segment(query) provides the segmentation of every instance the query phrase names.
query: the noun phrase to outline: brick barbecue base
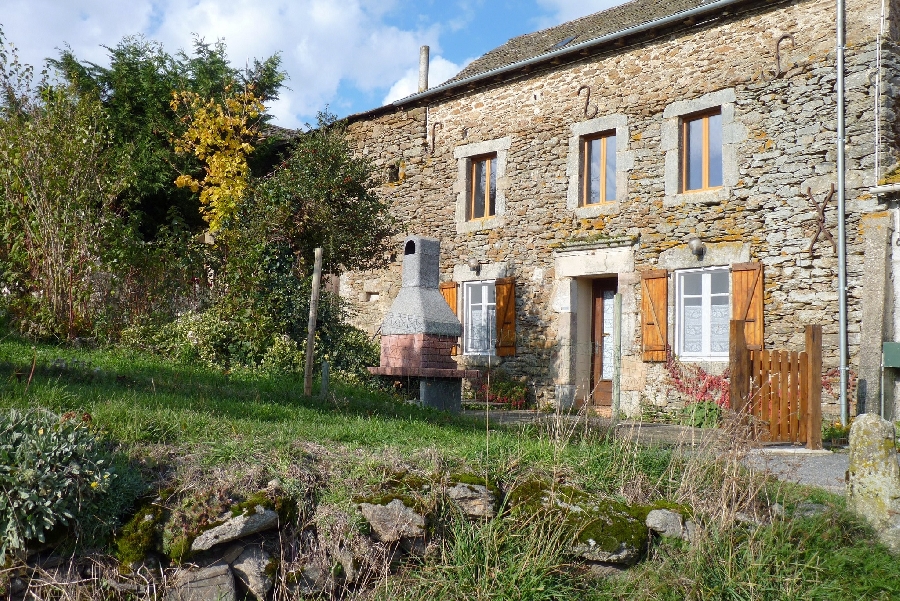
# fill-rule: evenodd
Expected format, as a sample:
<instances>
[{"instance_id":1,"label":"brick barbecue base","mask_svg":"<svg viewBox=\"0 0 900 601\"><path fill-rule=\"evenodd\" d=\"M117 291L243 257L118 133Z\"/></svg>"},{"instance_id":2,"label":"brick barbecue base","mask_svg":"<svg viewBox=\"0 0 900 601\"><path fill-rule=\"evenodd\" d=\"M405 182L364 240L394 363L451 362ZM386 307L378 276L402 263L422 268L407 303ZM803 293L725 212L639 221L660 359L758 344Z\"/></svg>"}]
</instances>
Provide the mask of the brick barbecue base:
<instances>
[{"instance_id":1,"label":"brick barbecue base","mask_svg":"<svg viewBox=\"0 0 900 601\"><path fill-rule=\"evenodd\" d=\"M458 370L458 365L451 355L453 347L457 344L457 338L428 334L420 333L416 334L398 334L382 336L380 364L380 368L398 368L418 370L426 369L445 370Z\"/></svg>"}]
</instances>

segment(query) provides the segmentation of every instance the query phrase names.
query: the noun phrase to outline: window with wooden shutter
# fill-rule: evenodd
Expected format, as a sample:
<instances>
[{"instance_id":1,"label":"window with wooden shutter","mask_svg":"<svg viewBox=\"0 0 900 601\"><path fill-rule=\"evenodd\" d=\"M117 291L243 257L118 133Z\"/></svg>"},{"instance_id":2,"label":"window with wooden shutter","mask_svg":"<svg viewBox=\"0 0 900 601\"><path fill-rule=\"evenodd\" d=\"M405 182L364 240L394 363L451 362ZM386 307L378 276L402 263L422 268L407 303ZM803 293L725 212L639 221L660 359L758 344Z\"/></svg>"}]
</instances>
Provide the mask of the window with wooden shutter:
<instances>
[{"instance_id":1,"label":"window with wooden shutter","mask_svg":"<svg viewBox=\"0 0 900 601\"><path fill-rule=\"evenodd\" d=\"M666 361L666 353L668 341L667 336L668 326L667 322L668 274L667 270L652 270L641 273L641 304L642 360L649 362L661 362Z\"/></svg>"},{"instance_id":2,"label":"window with wooden shutter","mask_svg":"<svg viewBox=\"0 0 900 601\"><path fill-rule=\"evenodd\" d=\"M750 350L762 350L764 343L764 326L763 299L764 289L763 266L760 262L732 264L732 319L745 321L745 339Z\"/></svg>"},{"instance_id":3,"label":"window with wooden shutter","mask_svg":"<svg viewBox=\"0 0 900 601\"><path fill-rule=\"evenodd\" d=\"M516 351L516 322L515 289L515 278L504 278L495 280L496 302L497 356L514 356Z\"/></svg>"},{"instance_id":4,"label":"window with wooden shutter","mask_svg":"<svg viewBox=\"0 0 900 601\"><path fill-rule=\"evenodd\" d=\"M454 314L458 316L457 307L458 284L454 282L444 282L439 285L440 292ZM456 356L459 348L458 345L454 345L451 352L451 355Z\"/></svg>"}]
</instances>

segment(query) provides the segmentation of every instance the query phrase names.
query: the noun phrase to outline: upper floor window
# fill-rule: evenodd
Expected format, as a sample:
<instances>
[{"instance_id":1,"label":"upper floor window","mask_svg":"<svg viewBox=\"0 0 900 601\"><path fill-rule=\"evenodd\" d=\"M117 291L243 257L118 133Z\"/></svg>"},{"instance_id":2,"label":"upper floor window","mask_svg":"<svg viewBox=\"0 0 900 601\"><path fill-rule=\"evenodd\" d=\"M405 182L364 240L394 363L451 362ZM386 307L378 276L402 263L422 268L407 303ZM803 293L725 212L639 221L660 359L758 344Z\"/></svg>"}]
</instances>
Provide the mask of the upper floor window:
<instances>
[{"instance_id":1,"label":"upper floor window","mask_svg":"<svg viewBox=\"0 0 900 601\"><path fill-rule=\"evenodd\" d=\"M698 191L721 187L723 183L723 159L722 155L723 143L721 109L714 112L684 118L682 138L683 142L682 157L683 191Z\"/></svg>"},{"instance_id":2,"label":"upper floor window","mask_svg":"<svg viewBox=\"0 0 900 601\"><path fill-rule=\"evenodd\" d=\"M496 212L497 168L497 154L492 154L487 156L473 157L470 161L467 212L466 220L476 220L494 216Z\"/></svg>"},{"instance_id":3,"label":"upper floor window","mask_svg":"<svg viewBox=\"0 0 900 601\"><path fill-rule=\"evenodd\" d=\"M582 163L581 179L582 183L580 206L585 206L616 201L616 136L614 131L603 135L582 138L582 147L581 151Z\"/></svg>"}]
</instances>

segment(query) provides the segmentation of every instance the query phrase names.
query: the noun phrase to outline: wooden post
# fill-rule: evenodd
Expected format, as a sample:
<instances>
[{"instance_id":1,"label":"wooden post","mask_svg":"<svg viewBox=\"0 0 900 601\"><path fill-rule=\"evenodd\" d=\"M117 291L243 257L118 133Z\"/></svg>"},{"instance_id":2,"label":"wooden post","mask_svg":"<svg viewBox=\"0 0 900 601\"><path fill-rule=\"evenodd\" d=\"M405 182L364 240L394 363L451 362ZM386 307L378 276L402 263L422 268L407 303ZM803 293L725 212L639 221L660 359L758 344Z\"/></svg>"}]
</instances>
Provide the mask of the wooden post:
<instances>
[{"instance_id":1,"label":"wooden post","mask_svg":"<svg viewBox=\"0 0 900 601\"><path fill-rule=\"evenodd\" d=\"M306 349L304 383L304 396L312 396L312 376L314 348L314 342L321 277L322 263L322 248L320 247L315 249L315 257L308 327L308 335Z\"/></svg>"},{"instance_id":2,"label":"wooden post","mask_svg":"<svg viewBox=\"0 0 900 601\"><path fill-rule=\"evenodd\" d=\"M621 333L622 311L622 295L617 292L614 296L614 314L613 337L613 368L612 391L612 423L616 422L620 410L621 388Z\"/></svg>"},{"instance_id":3,"label":"wooden post","mask_svg":"<svg viewBox=\"0 0 900 601\"><path fill-rule=\"evenodd\" d=\"M328 361L323 361L321 366L321 370L320 389L319 395L322 400L326 399L329 391L330 367Z\"/></svg>"},{"instance_id":4,"label":"wooden post","mask_svg":"<svg viewBox=\"0 0 900 601\"><path fill-rule=\"evenodd\" d=\"M738 412L745 412L750 392L750 374L749 353L745 337L745 320L730 320L729 350L730 392L730 404L732 409Z\"/></svg>"},{"instance_id":5,"label":"wooden post","mask_svg":"<svg viewBox=\"0 0 900 601\"><path fill-rule=\"evenodd\" d=\"M822 449L821 429L822 421L821 393L822 387L822 325L807 325L805 330L806 348L809 363L808 368L808 399L807 448L814 450Z\"/></svg>"}]
</instances>

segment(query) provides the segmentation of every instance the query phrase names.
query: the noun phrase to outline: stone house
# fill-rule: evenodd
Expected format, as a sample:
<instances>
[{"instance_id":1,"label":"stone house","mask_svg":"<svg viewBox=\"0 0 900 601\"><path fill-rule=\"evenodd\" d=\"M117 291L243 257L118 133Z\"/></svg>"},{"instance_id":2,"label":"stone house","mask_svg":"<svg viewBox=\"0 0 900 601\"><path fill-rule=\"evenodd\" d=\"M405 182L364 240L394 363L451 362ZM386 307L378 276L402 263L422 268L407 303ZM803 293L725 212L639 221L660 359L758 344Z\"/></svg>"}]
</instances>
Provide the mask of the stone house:
<instances>
[{"instance_id":1,"label":"stone house","mask_svg":"<svg viewBox=\"0 0 900 601\"><path fill-rule=\"evenodd\" d=\"M497 367L528 384L537 404L609 404L613 294L621 294L622 410L639 414L642 403L669 405L678 402L668 390L665 363L668 349L683 362L697 362L710 373L722 373L727 363L730 318L747 319L747 341L756 347L802 349L805 324L823 324L825 372L839 364L837 214L832 185L836 185L836 14L834 2L822 0L635 0L612 9L514 39L480 57L447 82L388 105L348 118L354 150L385 170L382 191L408 232L441 240L441 290L464 325L456 361L466 367ZM893 271L900 260L894 241L898 194L883 184L898 157L896 117L900 7L899 1L850 0L846 13L846 212L848 340L853 403L879 403L881 343L897 333ZM357 325L374 334L399 289L400 261L395 256L387 269L341 275L340 293L355 304ZM824 414L838 414L837 400L825 387ZM894 396L890 376L886 388L889 407Z\"/></svg>"}]
</instances>

